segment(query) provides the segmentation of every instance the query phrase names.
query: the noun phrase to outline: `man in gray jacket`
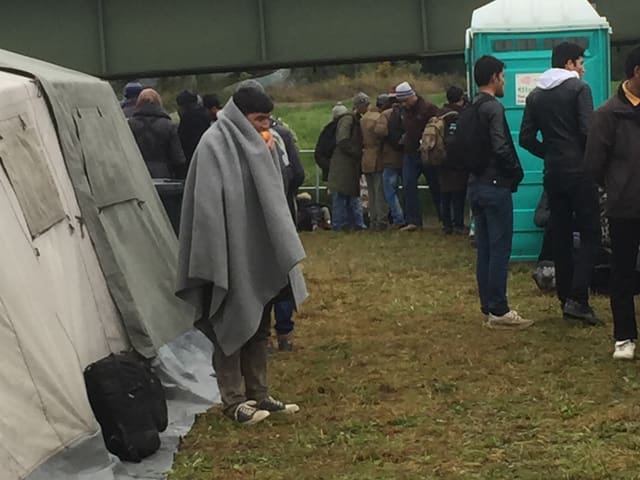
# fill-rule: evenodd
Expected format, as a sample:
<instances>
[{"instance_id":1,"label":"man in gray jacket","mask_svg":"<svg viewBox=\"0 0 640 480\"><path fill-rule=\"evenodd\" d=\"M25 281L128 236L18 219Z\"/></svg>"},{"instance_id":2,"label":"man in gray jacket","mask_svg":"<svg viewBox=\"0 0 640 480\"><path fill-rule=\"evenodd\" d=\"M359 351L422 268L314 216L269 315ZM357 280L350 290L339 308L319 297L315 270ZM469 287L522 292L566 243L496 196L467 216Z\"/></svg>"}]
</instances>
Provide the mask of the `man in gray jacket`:
<instances>
[{"instance_id":1,"label":"man in gray jacket","mask_svg":"<svg viewBox=\"0 0 640 480\"><path fill-rule=\"evenodd\" d=\"M597 255L600 231L598 194L596 184L585 171L583 159L589 123L593 108L591 89L581 78L584 73L584 49L576 44L564 42L554 47L552 54L552 68L544 72L539 79L537 87L528 95L520 132L520 145L535 155L544 159L544 188L547 193L551 215L551 234L555 267L557 294L565 317L576 319L589 326L601 324L589 304L588 290ZM580 244L577 253L573 254L573 230L580 232ZM542 136L542 141L537 139L538 131Z\"/></svg>"},{"instance_id":2,"label":"man in gray jacket","mask_svg":"<svg viewBox=\"0 0 640 480\"><path fill-rule=\"evenodd\" d=\"M595 112L588 137L585 158L586 169L607 192L606 211L609 223L612 252L611 292L610 299L613 316L615 344L613 359L634 359L637 336L634 302L635 279L640 233L640 46L631 52L626 60L625 71L627 78L620 86L617 93Z\"/></svg>"}]
</instances>

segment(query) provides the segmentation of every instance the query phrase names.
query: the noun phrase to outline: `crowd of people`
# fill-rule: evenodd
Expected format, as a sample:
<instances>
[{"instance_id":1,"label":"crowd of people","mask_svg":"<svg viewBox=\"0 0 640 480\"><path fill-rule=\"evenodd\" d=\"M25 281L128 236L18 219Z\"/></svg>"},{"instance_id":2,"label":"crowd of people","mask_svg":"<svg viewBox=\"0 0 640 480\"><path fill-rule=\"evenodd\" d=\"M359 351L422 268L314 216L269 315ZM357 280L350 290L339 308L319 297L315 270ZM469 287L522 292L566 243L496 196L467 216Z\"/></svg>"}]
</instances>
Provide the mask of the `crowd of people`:
<instances>
[{"instance_id":1,"label":"crowd of people","mask_svg":"<svg viewBox=\"0 0 640 480\"><path fill-rule=\"evenodd\" d=\"M420 177L425 176L438 220L446 233L467 234L467 229L463 222L468 173L464 168L452 168L445 165L431 165L424 161L420 151L423 133L428 122L431 118L451 112L460 112L466 102L463 90L454 86L447 90L448 103L440 108L416 93L408 82L403 82L387 93L378 95L373 107L368 95L362 92L354 95L352 112L340 103L332 111L335 128L334 149L324 149L321 144L324 140L322 134L316 147L316 161L323 167L332 200L333 229L339 231L370 229L374 230L397 229L401 231L415 231L423 226L423 210L418 188ZM360 184L361 174L366 180L368 223L363 213ZM402 202L399 193L401 184L403 189Z\"/></svg>"},{"instance_id":2,"label":"crowd of people","mask_svg":"<svg viewBox=\"0 0 640 480\"><path fill-rule=\"evenodd\" d=\"M178 295L197 309L197 325L216 345L213 361L225 413L240 423L252 424L275 412L296 412L299 406L278 401L267 392L266 369L271 313L275 311L279 349L291 349L292 313L307 295L298 263L305 257L296 229L296 191L305 178L292 133L272 117L273 103L257 81L241 84L223 109L216 101L204 102L189 92L179 95L181 124L193 126L201 116L203 131L197 141L172 127L155 90L140 91L130 122L136 139L143 145L147 142L140 126L145 120L166 137L167 172L144 155L150 170L173 175L171 168L188 164L179 239ZM492 56L483 56L474 64L473 75L479 93L469 102L457 86L447 90L447 104L440 108L418 94L407 81L398 84L391 93L378 95L374 107L365 93L355 94L352 111L340 103L333 108L331 124L324 128L316 148L316 159L323 168L332 198L332 226L333 230L394 229L410 232L421 228L423 218L417 183L423 174L445 234L467 234L463 213L467 200L473 216L477 252L476 275L481 310L487 328L514 330L530 327L535 322L512 309L507 298L507 279L513 232L513 197L524 175L500 98L505 92L504 62ZM592 327L601 324L589 302L589 288L600 237L599 187L605 192L612 250L611 301L614 323L614 359L633 359L637 337L633 281L640 243L640 119L640 47L632 51L626 60L626 77L615 96L594 112L590 86L584 81L584 49L566 41L553 48L551 68L543 73L527 100L519 136L520 145L544 161L544 188L550 215L545 243L556 269L556 289L562 316ZM367 226L360 199L362 174L367 181L369 222ZM445 163L432 152L439 140L449 158ZM442 139L425 139L426 131L441 133ZM397 191L403 185L402 203ZM183 149L177 149L176 135Z\"/></svg>"}]
</instances>

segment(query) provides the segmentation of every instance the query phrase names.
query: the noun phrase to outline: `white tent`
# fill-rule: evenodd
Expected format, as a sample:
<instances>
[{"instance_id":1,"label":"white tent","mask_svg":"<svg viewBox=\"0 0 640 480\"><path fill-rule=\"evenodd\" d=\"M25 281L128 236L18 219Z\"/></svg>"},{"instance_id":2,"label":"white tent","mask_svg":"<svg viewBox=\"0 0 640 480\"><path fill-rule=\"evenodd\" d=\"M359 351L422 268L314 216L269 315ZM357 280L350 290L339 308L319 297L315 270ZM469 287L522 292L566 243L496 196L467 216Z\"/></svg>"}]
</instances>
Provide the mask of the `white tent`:
<instances>
[{"instance_id":1,"label":"white tent","mask_svg":"<svg viewBox=\"0 0 640 480\"><path fill-rule=\"evenodd\" d=\"M0 71L0 157L3 169L0 173L0 263L4 267L0 280L0 350L0 375L2 382L0 393L0 438L3 479L21 478L40 462L80 436L98 429L87 401L82 372L84 366L109 354L127 348L128 342L119 315L110 295L89 236L78 221L81 216L62 156L54 127L46 104L34 80Z\"/></svg>"},{"instance_id":2,"label":"white tent","mask_svg":"<svg viewBox=\"0 0 640 480\"><path fill-rule=\"evenodd\" d=\"M191 310L173 296L177 242L110 85L91 77L0 50L0 259L3 271L0 282L0 479L21 480L52 457L81 440L95 435L99 428L89 405L82 372L87 365L114 352L132 347L152 359L165 344L191 328L193 320ZM197 384L193 373L184 374L172 358L174 372ZM45 478L74 478L65 473L48 473ZM216 392L211 390L197 395L213 397Z\"/></svg>"}]
</instances>

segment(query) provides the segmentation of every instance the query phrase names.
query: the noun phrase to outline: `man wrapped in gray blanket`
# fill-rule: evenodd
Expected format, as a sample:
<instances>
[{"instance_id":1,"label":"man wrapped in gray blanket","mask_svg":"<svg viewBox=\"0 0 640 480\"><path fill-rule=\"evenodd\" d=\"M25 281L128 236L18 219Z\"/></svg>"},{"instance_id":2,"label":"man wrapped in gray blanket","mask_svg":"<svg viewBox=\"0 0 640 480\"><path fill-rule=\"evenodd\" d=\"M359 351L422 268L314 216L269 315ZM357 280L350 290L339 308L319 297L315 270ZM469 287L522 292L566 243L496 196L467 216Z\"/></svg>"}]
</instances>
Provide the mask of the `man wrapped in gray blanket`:
<instances>
[{"instance_id":1,"label":"man wrapped in gray blanket","mask_svg":"<svg viewBox=\"0 0 640 480\"><path fill-rule=\"evenodd\" d=\"M177 295L196 309L196 326L211 339L215 346L213 362L225 414L241 424L252 424L262 420L274 412L296 413L300 407L276 400L269 395L267 383L267 344L270 326L270 313L273 303L287 297L298 306L308 295L299 265L305 255L285 199L280 166L274 143L268 132L273 103L269 97L256 89L244 88L237 91L218 114L218 119L205 133L195 151L185 183L179 240Z\"/></svg>"}]
</instances>

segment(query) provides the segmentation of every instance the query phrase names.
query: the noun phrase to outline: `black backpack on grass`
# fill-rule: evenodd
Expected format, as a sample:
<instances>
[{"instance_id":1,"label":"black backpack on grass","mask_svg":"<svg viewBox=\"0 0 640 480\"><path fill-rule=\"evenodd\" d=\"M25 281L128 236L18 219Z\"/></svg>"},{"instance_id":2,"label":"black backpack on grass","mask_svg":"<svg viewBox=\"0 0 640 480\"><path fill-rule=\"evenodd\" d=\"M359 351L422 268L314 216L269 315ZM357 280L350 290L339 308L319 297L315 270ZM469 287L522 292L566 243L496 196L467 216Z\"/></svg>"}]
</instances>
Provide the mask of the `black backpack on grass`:
<instances>
[{"instance_id":1,"label":"black backpack on grass","mask_svg":"<svg viewBox=\"0 0 640 480\"><path fill-rule=\"evenodd\" d=\"M88 366L84 371L84 375L89 401L96 418L101 427L103 436L107 449L123 461L138 462L157 451L160 446L159 433L167 428L168 421L167 406L163 388L160 381L144 360L135 353L113 354Z\"/></svg>"}]
</instances>

